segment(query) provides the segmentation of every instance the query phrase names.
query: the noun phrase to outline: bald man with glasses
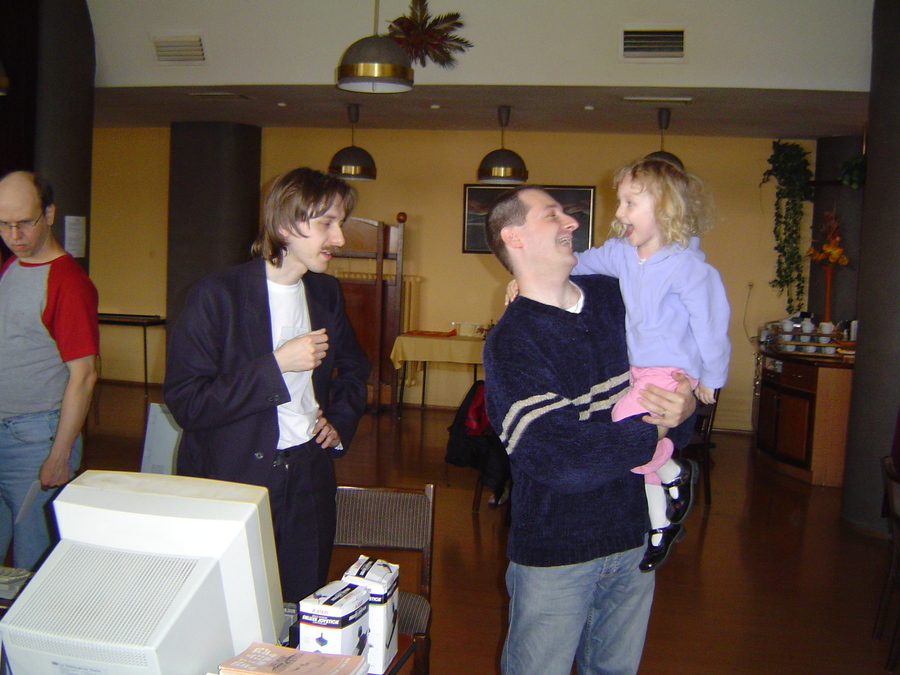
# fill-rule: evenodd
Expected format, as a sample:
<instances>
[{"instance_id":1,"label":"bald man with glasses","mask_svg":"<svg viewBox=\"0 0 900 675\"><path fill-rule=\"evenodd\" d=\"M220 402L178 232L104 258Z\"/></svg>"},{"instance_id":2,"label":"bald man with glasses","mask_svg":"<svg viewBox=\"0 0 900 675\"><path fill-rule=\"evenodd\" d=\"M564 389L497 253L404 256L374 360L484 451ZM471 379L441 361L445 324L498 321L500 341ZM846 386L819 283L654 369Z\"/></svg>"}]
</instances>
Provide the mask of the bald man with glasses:
<instances>
[{"instance_id":1,"label":"bald man with glasses","mask_svg":"<svg viewBox=\"0 0 900 675\"><path fill-rule=\"evenodd\" d=\"M50 230L56 216L51 187L34 173L17 171L0 178L0 236L13 255L0 268L0 550L5 555L12 540L14 566L34 570L53 543L49 503L60 486L69 481L81 463L81 433L97 377L96 359L99 352L98 303L97 290L80 265L59 244Z\"/></svg>"}]
</instances>

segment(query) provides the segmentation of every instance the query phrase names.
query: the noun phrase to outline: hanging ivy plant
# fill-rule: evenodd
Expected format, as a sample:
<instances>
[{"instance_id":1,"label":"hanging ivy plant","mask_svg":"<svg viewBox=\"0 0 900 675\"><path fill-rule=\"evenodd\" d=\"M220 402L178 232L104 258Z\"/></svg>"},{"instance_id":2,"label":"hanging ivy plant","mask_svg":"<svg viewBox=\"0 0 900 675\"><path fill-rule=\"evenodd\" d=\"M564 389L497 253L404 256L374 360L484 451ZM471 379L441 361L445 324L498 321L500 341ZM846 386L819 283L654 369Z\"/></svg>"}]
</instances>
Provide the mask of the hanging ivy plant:
<instances>
[{"instance_id":1,"label":"hanging ivy plant","mask_svg":"<svg viewBox=\"0 0 900 675\"><path fill-rule=\"evenodd\" d=\"M473 46L471 42L452 32L464 27L460 13L454 12L432 17L428 11L427 0L410 0L409 14L398 17L390 23L388 33L408 54L412 62L425 67L427 59L445 68L453 68L456 64L455 53L460 53Z\"/></svg>"},{"instance_id":2,"label":"hanging ivy plant","mask_svg":"<svg viewBox=\"0 0 900 675\"><path fill-rule=\"evenodd\" d=\"M806 279L804 269L805 260L800 245L804 203L813 199L812 175L807 157L809 153L796 143L773 141L773 154L768 159L771 168L764 173L761 184L774 179L776 184L774 226L775 248L777 257L775 278L770 281L770 285L786 296L786 308L789 315L802 310Z\"/></svg>"},{"instance_id":3,"label":"hanging ivy plant","mask_svg":"<svg viewBox=\"0 0 900 675\"><path fill-rule=\"evenodd\" d=\"M839 166L841 184L857 189L865 185L866 177L866 155L862 154L854 158L846 161Z\"/></svg>"}]
</instances>

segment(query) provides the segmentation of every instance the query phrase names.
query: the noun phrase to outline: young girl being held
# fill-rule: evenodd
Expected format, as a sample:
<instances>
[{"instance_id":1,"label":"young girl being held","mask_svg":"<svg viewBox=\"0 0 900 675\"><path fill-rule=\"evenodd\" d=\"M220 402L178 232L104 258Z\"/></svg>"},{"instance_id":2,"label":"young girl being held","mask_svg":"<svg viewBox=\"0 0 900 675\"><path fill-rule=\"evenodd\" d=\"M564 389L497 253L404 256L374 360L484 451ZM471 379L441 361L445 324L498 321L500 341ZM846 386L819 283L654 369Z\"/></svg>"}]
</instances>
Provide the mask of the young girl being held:
<instances>
[{"instance_id":1,"label":"young girl being held","mask_svg":"<svg viewBox=\"0 0 900 675\"><path fill-rule=\"evenodd\" d=\"M618 204L612 227L614 236L600 247L576 254L579 260L572 274L605 274L617 277L626 309L626 337L631 368L631 386L613 408L613 420L648 413L639 400L640 393L649 382L673 391L678 384L671 374L679 372L688 376L701 402L714 403L716 391L726 383L730 351L728 336L729 306L721 278L700 249L700 235L711 228L709 208L699 178L685 171L677 157L659 157L654 154L620 168L614 178ZM690 508L693 497L692 483L696 480L695 463L672 460L672 441L662 438L651 462L633 471L644 474L651 524L650 540L641 568L647 572L658 567L667 559L670 546L685 534L681 523Z\"/></svg>"}]
</instances>

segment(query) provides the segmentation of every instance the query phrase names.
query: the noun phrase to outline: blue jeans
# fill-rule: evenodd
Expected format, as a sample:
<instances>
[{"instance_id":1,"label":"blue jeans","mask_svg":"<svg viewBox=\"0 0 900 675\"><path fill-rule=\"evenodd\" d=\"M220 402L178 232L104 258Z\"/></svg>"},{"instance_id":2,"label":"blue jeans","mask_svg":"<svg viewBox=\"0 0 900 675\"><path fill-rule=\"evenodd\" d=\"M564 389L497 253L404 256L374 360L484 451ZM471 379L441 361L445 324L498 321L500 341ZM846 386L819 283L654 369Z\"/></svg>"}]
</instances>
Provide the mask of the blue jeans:
<instances>
[{"instance_id":1,"label":"blue jeans","mask_svg":"<svg viewBox=\"0 0 900 675\"><path fill-rule=\"evenodd\" d=\"M638 671L649 619L656 574L640 572L638 566L644 552L643 547L578 564L552 567L531 567L510 563L505 577L510 597L510 623L501 661L503 675L570 675L573 661L577 661L579 675L632 675Z\"/></svg>"},{"instance_id":2,"label":"blue jeans","mask_svg":"<svg viewBox=\"0 0 900 675\"><path fill-rule=\"evenodd\" d=\"M32 485L39 477L40 468L49 454L58 426L59 410L16 416L0 420L0 549L4 555L13 539L13 565L20 568L34 569L55 541L55 527L49 504L60 489L39 490L33 503L20 522L14 524ZM69 464L71 478L80 465L82 445L79 435L73 446Z\"/></svg>"}]
</instances>

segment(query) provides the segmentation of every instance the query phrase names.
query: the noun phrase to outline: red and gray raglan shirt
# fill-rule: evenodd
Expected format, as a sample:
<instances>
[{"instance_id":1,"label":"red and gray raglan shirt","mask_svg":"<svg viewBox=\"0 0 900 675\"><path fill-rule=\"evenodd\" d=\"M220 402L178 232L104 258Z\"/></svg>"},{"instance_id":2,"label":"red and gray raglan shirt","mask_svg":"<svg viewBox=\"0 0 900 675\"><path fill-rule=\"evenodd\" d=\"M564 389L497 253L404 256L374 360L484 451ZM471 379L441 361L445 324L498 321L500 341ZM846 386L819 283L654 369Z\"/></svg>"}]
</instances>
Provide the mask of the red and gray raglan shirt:
<instances>
[{"instance_id":1,"label":"red and gray raglan shirt","mask_svg":"<svg viewBox=\"0 0 900 675\"><path fill-rule=\"evenodd\" d=\"M69 375L65 362L99 354L98 297L96 288L84 270L70 254L67 253L47 263L37 264L25 263L13 257L6 261L0 273L0 419L16 415L59 410Z\"/></svg>"}]
</instances>

